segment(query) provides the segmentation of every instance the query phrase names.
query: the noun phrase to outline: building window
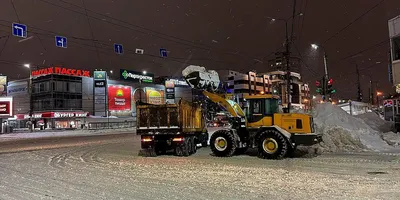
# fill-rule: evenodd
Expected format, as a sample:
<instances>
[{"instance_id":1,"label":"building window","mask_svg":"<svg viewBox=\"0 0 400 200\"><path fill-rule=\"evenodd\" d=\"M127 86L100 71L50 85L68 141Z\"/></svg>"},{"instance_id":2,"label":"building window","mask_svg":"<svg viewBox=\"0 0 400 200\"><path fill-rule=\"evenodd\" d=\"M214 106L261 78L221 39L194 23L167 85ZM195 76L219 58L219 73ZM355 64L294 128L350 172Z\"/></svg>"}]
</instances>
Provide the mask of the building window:
<instances>
[{"instance_id":1,"label":"building window","mask_svg":"<svg viewBox=\"0 0 400 200\"><path fill-rule=\"evenodd\" d=\"M400 60L400 36L396 37L392 39L393 53L393 61L398 60Z\"/></svg>"},{"instance_id":2,"label":"building window","mask_svg":"<svg viewBox=\"0 0 400 200\"><path fill-rule=\"evenodd\" d=\"M55 91L59 92L63 92L63 82L61 81L56 81L55 86L56 84Z\"/></svg>"}]
</instances>

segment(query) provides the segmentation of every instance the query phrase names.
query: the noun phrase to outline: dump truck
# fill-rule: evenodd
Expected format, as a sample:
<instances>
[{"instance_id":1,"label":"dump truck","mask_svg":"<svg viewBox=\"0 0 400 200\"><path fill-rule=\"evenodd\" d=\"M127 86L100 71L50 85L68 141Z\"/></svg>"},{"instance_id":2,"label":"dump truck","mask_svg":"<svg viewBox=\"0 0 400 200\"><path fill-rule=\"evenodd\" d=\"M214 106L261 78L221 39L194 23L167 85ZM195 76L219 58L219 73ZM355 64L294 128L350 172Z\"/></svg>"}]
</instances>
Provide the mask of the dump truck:
<instances>
[{"instance_id":1,"label":"dump truck","mask_svg":"<svg viewBox=\"0 0 400 200\"><path fill-rule=\"evenodd\" d=\"M156 105L140 103L137 104L137 134L141 136L141 149L138 155L147 156L156 156L160 154L164 154L172 151L176 156L188 156L197 152L197 146L207 146L208 139L208 135L206 127L205 117L200 104L196 103L190 103L181 99L177 104L168 104Z\"/></svg>"}]
</instances>

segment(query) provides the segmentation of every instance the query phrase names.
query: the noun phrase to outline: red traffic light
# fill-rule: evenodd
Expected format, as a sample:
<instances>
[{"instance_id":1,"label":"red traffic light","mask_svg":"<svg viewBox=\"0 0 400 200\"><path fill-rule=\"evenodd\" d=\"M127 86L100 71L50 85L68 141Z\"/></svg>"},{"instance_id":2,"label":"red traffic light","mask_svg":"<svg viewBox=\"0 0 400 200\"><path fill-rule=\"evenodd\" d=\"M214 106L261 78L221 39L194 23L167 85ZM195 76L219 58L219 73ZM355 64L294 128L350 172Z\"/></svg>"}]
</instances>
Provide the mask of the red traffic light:
<instances>
[{"instance_id":1,"label":"red traffic light","mask_svg":"<svg viewBox=\"0 0 400 200\"><path fill-rule=\"evenodd\" d=\"M333 79L329 79L328 84L328 85L332 85L333 83Z\"/></svg>"},{"instance_id":2,"label":"red traffic light","mask_svg":"<svg viewBox=\"0 0 400 200\"><path fill-rule=\"evenodd\" d=\"M319 87L320 86L320 82L318 81L316 81L316 86Z\"/></svg>"}]
</instances>

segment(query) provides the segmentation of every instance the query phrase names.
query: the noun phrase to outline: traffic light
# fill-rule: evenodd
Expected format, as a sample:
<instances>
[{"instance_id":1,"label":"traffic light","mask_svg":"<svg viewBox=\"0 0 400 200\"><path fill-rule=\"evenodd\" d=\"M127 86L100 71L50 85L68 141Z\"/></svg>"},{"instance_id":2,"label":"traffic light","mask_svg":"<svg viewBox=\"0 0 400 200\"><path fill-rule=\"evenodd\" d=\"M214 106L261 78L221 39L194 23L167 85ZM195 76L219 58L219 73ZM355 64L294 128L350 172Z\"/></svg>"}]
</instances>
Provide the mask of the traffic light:
<instances>
[{"instance_id":1,"label":"traffic light","mask_svg":"<svg viewBox=\"0 0 400 200\"><path fill-rule=\"evenodd\" d=\"M332 77L330 80L329 78L328 85L328 86L332 86L333 82L333 81Z\"/></svg>"},{"instance_id":2,"label":"traffic light","mask_svg":"<svg viewBox=\"0 0 400 200\"><path fill-rule=\"evenodd\" d=\"M323 89L321 85L321 82L317 80L315 83L317 88L316 91L317 93L323 95Z\"/></svg>"},{"instance_id":3,"label":"traffic light","mask_svg":"<svg viewBox=\"0 0 400 200\"><path fill-rule=\"evenodd\" d=\"M331 94L336 93L336 91L333 87L333 79L332 78L328 80L327 85L327 89L326 87L327 93L327 94Z\"/></svg>"}]
</instances>

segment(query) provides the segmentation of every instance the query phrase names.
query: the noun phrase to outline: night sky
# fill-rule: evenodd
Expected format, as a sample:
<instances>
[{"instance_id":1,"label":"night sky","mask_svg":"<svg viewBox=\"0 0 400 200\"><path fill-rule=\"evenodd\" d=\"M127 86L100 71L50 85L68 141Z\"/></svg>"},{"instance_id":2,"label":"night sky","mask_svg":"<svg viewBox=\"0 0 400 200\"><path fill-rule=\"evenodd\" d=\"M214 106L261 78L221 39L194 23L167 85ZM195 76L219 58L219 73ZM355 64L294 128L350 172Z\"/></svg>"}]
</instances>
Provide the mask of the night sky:
<instances>
[{"instance_id":1,"label":"night sky","mask_svg":"<svg viewBox=\"0 0 400 200\"><path fill-rule=\"evenodd\" d=\"M282 48L285 39L284 22L279 21L271 22L270 18L291 18L293 6L293 0L167 0L83 0L13 0L16 13L10 0L1 0L0 13L0 73L8 75L10 79L25 78L29 75L29 70L23 67L22 63L46 66L51 64L93 70L97 68L117 70L121 68L140 71L146 70L157 75L172 75L179 76L183 68L190 64L202 65L210 69L229 69L245 72L252 70L259 72L268 71L267 60L274 57L270 54ZM309 44L316 43L324 46L329 58L329 72L335 83L339 98L357 98L355 63L360 69L364 98L368 98L369 74L374 82L378 82L378 89L387 93L393 90L388 80L388 20L400 14L400 0L336 0L297 0L296 12L304 15L296 17L294 29L295 41L292 52L297 55L301 54L303 61L307 64L302 73L304 80L314 86L315 80L323 75L322 50L312 51ZM11 36L11 22L19 22L28 25L28 38L24 40ZM64 49L55 47L54 35L68 36L68 48ZM124 44L125 54L120 57L113 52L113 43ZM165 48L170 52L167 59L159 58L159 48ZM377 4L380 4L345 29L341 30ZM145 55L134 55L135 48L145 49Z\"/></svg>"}]
</instances>

